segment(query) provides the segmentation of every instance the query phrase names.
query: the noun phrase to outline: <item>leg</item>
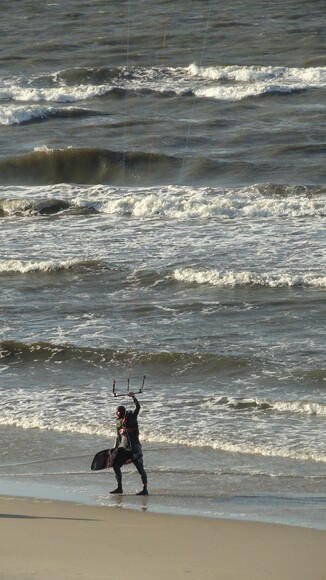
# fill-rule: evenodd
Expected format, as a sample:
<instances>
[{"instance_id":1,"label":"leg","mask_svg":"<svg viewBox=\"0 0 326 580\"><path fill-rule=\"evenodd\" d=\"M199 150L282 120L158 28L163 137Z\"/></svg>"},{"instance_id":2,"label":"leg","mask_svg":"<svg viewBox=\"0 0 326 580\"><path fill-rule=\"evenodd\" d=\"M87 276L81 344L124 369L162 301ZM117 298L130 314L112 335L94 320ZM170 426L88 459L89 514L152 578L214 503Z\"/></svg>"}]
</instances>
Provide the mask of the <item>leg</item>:
<instances>
[{"instance_id":1,"label":"leg","mask_svg":"<svg viewBox=\"0 0 326 580\"><path fill-rule=\"evenodd\" d=\"M109 493L115 494L119 494L123 493L122 484L122 477L121 468L126 461L131 458L131 452L126 450L123 448L119 448L117 453L112 464L113 469L115 473L115 475L117 482L117 488Z\"/></svg>"},{"instance_id":2,"label":"leg","mask_svg":"<svg viewBox=\"0 0 326 580\"><path fill-rule=\"evenodd\" d=\"M147 475L145 470L143 464L135 460L133 462L137 470L141 477L142 482L144 486L147 486Z\"/></svg>"},{"instance_id":3,"label":"leg","mask_svg":"<svg viewBox=\"0 0 326 580\"><path fill-rule=\"evenodd\" d=\"M113 464L113 470L114 470L117 483L117 488L109 493L113 494L118 494L123 493L122 486L122 476L121 469L119 465L115 464L114 466Z\"/></svg>"},{"instance_id":4,"label":"leg","mask_svg":"<svg viewBox=\"0 0 326 580\"><path fill-rule=\"evenodd\" d=\"M143 485L143 490L136 495L148 495L147 484L147 475L143 465L143 461L142 450L140 445L138 446L133 449L133 456L132 460L141 478Z\"/></svg>"}]
</instances>

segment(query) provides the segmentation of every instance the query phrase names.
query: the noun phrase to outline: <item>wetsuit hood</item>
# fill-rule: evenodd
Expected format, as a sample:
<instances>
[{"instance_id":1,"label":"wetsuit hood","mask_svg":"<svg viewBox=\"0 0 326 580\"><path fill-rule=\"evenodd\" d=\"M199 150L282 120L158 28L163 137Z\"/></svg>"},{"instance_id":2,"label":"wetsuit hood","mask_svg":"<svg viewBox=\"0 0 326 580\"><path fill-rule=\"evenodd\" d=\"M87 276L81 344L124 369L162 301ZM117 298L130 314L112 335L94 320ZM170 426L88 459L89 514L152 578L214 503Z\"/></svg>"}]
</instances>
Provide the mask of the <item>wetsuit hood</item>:
<instances>
[{"instance_id":1,"label":"wetsuit hood","mask_svg":"<svg viewBox=\"0 0 326 580\"><path fill-rule=\"evenodd\" d=\"M126 414L126 408L123 406L118 406L116 410L116 416L119 418L124 418Z\"/></svg>"}]
</instances>

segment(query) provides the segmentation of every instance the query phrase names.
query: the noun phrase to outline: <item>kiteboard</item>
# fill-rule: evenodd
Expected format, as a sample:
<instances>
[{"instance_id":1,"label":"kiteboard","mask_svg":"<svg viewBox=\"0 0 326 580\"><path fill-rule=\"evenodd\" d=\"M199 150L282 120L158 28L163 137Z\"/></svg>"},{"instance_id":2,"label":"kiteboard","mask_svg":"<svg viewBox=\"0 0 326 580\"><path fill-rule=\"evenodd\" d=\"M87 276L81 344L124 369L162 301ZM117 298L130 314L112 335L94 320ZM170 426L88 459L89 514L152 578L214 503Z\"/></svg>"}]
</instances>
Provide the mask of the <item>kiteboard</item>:
<instances>
[{"instance_id":1,"label":"kiteboard","mask_svg":"<svg viewBox=\"0 0 326 580\"><path fill-rule=\"evenodd\" d=\"M116 449L108 449L102 450L96 453L92 461L91 466L91 470L95 471L104 469L112 467L113 463L118 451L117 447Z\"/></svg>"},{"instance_id":2,"label":"kiteboard","mask_svg":"<svg viewBox=\"0 0 326 580\"><path fill-rule=\"evenodd\" d=\"M114 448L112 449L108 449L102 450L96 453L92 461L91 466L91 470L96 471L112 467L119 453L118 463L121 465L132 463L132 459L130 457L130 453L125 450L121 448Z\"/></svg>"}]
</instances>

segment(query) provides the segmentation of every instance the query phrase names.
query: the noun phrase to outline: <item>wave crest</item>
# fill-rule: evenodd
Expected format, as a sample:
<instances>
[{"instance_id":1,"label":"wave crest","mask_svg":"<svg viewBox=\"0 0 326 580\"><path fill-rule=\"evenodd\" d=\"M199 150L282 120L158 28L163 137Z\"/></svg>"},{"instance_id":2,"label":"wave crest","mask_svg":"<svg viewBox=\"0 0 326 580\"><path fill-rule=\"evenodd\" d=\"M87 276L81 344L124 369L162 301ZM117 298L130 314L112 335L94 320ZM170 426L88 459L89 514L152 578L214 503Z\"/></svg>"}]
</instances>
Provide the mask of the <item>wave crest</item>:
<instances>
[{"instance_id":1,"label":"wave crest","mask_svg":"<svg viewBox=\"0 0 326 580\"><path fill-rule=\"evenodd\" d=\"M263 400L252 398L237 398L224 396L210 402L211 406L225 406L236 411L262 411L284 413L299 414L315 416L326 416L326 404L320 402L299 400L289 401Z\"/></svg>"},{"instance_id":2,"label":"wave crest","mask_svg":"<svg viewBox=\"0 0 326 580\"><path fill-rule=\"evenodd\" d=\"M225 287L257 286L275 288L280 287L288 287L292 288L299 287L303 287L326 288L326 276L322 274L293 274L273 272L267 273L263 273L248 271L235 272L237 271L199 270L197 271L191 268L180 269L173 271L173 278L179 282L202 284L208 284L214 286Z\"/></svg>"},{"instance_id":3,"label":"wave crest","mask_svg":"<svg viewBox=\"0 0 326 580\"><path fill-rule=\"evenodd\" d=\"M98 115L98 113L85 108L71 107L58 107L34 105L24 105L18 106L10 106L2 107L0 114L0 125L23 125L34 122L40 122L55 118L72 118Z\"/></svg>"},{"instance_id":4,"label":"wave crest","mask_svg":"<svg viewBox=\"0 0 326 580\"><path fill-rule=\"evenodd\" d=\"M326 88L326 67L310 67L294 68L283 66L253 66L225 65L205 67L193 63L186 67L144 67L134 66L111 68L105 67L69 69L29 80L15 78L4 81L0 87L0 98L9 101L35 103L47 102L58 103L72 103L104 96L117 91L132 91L141 94L149 91L162 95L187 97L193 95L200 97L234 101L269 94L293 93L297 91Z\"/></svg>"},{"instance_id":5,"label":"wave crest","mask_svg":"<svg viewBox=\"0 0 326 580\"><path fill-rule=\"evenodd\" d=\"M0 275L3 274L22 273L23 274L43 272L46 273L51 273L60 271L75 270L83 268L92 268L101 266L100 262L93 260L84 260L72 259L70 260L56 261L52 260L38 261L28 261L24 262L20 260L0 260Z\"/></svg>"},{"instance_id":6,"label":"wave crest","mask_svg":"<svg viewBox=\"0 0 326 580\"><path fill-rule=\"evenodd\" d=\"M66 149L54 149L40 150L21 156L5 158L0 160L0 183L7 185L33 185L65 183L94 184L111 183L120 185L127 184L133 185L162 182L170 182L171 175L175 175L182 163L180 160L164 155L141 152L123 152L92 148L68 148Z\"/></svg>"},{"instance_id":7,"label":"wave crest","mask_svg":"<svg viewBox=\"0 0 326 580\"><path fill-rule=\"evenodd\" d=\"M198 87L194 92L197 96L232 101L241 100L251 97L257 97L262 95L292 93L305 90L317 89L322 89L326 87L326 67L294 68L283 67L241 66L230 66L202 67L192 64L188 68L189 76L206 81L206 85Z\"/></svg>"}]
</instances>

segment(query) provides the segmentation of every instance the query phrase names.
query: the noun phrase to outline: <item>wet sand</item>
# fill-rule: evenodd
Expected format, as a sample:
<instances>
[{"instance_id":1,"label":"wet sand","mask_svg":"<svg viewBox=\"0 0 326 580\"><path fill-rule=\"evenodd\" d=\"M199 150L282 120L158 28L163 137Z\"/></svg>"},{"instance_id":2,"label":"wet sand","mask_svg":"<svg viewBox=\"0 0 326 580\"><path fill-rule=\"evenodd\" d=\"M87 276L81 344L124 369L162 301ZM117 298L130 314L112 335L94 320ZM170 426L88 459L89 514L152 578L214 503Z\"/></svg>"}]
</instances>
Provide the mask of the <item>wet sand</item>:
<instances>
[{"instance_id":1,"label":"wet sand","mask_svg":"<svg viewBox=\"0 0 326 580\"><path fill-rule=\"evenodd\" d=\"M183 579L250 580L326 580L326 532L311 529L260 523L147 513L117 508L95 507L64 502L36 500L20 498L2 497L0 501L0 559L1 563L0 578L6 580L42 580L75 579L99 580L116 577L120 580L179 580Z\"/></svg>"}]
</instances>

